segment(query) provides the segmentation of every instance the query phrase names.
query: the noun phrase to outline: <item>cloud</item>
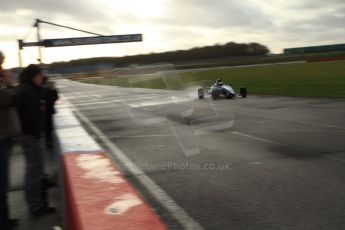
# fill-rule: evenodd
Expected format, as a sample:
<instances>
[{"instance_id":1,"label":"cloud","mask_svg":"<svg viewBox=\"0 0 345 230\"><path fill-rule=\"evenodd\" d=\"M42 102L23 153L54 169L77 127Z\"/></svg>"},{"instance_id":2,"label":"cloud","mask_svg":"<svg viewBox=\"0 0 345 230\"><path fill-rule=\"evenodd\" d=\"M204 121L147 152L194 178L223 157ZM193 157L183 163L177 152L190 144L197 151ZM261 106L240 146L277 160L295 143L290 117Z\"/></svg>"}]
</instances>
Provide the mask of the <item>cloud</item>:
<instances>
[{"instance_id":1,"label":"cloud","mask_svg":"<svg viewBox=\"0 0 345 230\"><path fill-rule=\"evenodd\" d=\"M199 27L218 28L239 27L246 28L260 26L270 26L272 23L270 16L261 11L253 1L246 1L242 2L234 0L220 0L216 1L200 0L184 1L182 5L180 1L169 1L167 5L167 11L160 21L169 25L180 25L192 27Z\"/></svg>"},{"instance_id":2,"label":"cloud","mask_svg":"<svg viewBox=\"0 0 345 230\"><path fill-rule=\"evenodd\" d=\"M269 46L275 52L280 52L284 47L303 46L327 43L344 43L345 0L294 0L286 1L264 0L190 0L186 1L178 0L74 0L14 0L2 2L0 10L0 28L3 32L0 36L0 49L10 50L8 47L16 47L15 41L23 36L36 18L108 35L113 34L136 33L144 33L144 43L91 47L93 46L84 47L64 48L47 51L46 61L67 60L71 58L99 56L116 56L165 51L170 50L191 48L196 46L211 45L217 43L225 43L230 41L243 42L259 42ZM42 33L44 38L88 36L81 33L56 28L49 26L43 26ZM16 56L10 53L8 57L10 63L16 63ZM34 33L29 39L34 40ZM10 40L12 45L8 46ZM68 50L73 50L73 54Z\"/></svg>"},{"instance_id":3,"label":"cloud","mask_svg":"<svg viewBox=\"0 0 345 230\"><path fill-rule=\"evenodd\" d=\"M296 9L313 10L317 9L318 10L324 8L336 8L341 6L345 6L345 2L342 0L326 0L328 1L322 0L304 0L300 1L291 1L294 2L294 8Z\"/></svg>"},{"instance_id":4,"label":"cloud","mask_svg":"<svg viewBox=\"0 0 345 230\"><path fill-rule=\"evenodd\" d=\"M2 2L1 13L10 13L23 11L32 12L32 15L38 17L36 18L43 16L48 19L54 19L65 15L66 16L82 19L103 19L105 14L98 10L97 4L93 1L73 0L74 1L64 0L23 0L13 0L9 1Z\"/></svg>"}]
</instances>

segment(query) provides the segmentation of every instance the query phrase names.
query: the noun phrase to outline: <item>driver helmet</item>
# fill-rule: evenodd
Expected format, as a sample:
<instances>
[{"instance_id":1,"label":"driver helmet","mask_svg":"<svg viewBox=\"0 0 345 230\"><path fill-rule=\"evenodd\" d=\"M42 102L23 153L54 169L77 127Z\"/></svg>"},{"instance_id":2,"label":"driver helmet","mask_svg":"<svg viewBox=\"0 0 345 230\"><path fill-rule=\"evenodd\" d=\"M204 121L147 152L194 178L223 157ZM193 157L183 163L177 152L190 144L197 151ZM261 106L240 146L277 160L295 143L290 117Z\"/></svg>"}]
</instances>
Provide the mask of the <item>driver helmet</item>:
<instances>
[{"instance_id":1,"label":"driver helmet","mask_svg":"<svg viewBox=\"0 0 345 230\"><path fill-rule=\"evenodd\" d=\"M216 84L218 85L222 85L223 83L222 82L222 78L221 77L217 79Z\"/></svg>"}]
</instances>

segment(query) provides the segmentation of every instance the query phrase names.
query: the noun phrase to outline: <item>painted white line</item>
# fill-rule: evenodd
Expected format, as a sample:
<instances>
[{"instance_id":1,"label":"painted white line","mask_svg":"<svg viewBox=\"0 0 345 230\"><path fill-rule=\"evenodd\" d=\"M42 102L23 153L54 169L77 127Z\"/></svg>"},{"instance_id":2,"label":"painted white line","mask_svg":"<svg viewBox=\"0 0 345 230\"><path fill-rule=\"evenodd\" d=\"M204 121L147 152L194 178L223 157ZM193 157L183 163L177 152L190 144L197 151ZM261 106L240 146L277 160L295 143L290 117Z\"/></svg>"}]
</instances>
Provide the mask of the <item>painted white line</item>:
<instances>
[{"instance_id":1,"label":"painted white line","mask_svg":"<svg viewBox=\"0 0 345 230\"><path fill-rule=\"evenodd\" d=\"M148 99L157 98L156 96L148 96L146 97L135 98L123 99L121 100L117 99L105 101L98 101L92 102L78 103L72 104L75 106L85 106L89 105L104 104L117 102L134 101L139 101L144 99ZM65 106L69 107L67 106L72 107L70 104ZM69 98L65 97L63 98L67 99ZM70 97L69 99L73 98L74 97Z\"/></svg>"},{"instance_id":2,"label":"painted white line","mask_svg":"<svg viewBox=\"0 0 345 230\"><path fill-rule=\"evenodd\" d=\"M319 132L321 131L317 130L311 130L313 129L307 130L292 130L294 129L288 130L281 129L279 130L274 130L274 132L285 133L307 133L314 132L312 133ZM345 130L322 130L322 133L344 133L345 131ZM256 131L251 131L251 133L272 133L272 130L254 130Z\"/></svg>"},{"instance_id":3,"label":"painted white line","mask_svg":"<svg viewBox=\"0 0 345 230\"><path fill-rule=\"evenodd\" d=\"M106 104L102 104L98 105L96 104L93 106L92 107L90 106L78 108L81 111L89 111L91 112L95 110L95 109L100 110L107 110L107 113L104 112L102 115L113 115L114 111L111 109L114 109L120 106L124 106L120 104L112 104L108 103Z\"/></svg>"},{"instance_id":4,"label":"painted white line","mask_svg":"<svg viewBox=\"0 0 345 230\"><path fill-rule=\"evenodd\" d=\"M55 226L54 225L53 230L62 230L62 228L57 226Z\"/></svg>"},{"instance_id":5,"label":"painted white line","mask_svg":"<svg viewBox=\"0 0 345 230\"><path fill-rule=\"evenodd\" d=\"M68 107L83 106L91 105L104 104L113 103L117 101L113 100L110 100L108 101L103 101L93 102L79 103L73 104L73 106L70 104L64 106Z\"/></svg>"},{"instance_id":6,"label":"painted white line","mask_svg":"<svg viewBox=\"0 0 345 230\"><path fill-rule=\"evenodd\" d=\"M343 163L345 163L345 160L340 158L329 155L323 155L326 157L335 161L339 161Z\"/></svg>"},{"instance_id":7,"label":"painted white line","mask_svg":"<svg viewBox=\"0 0 345 230\"><path fill-rule=\"evenodd\" d=\"M140 103L129 104L130 107L133 108L138 108L142 107L153 106L169 104L177 104L177 103L193 101L195 99L187 98L180 98L173 96L167 98L158 100L147 101ZM157 96L156 98L158 99Z\"/></svg>"},{"instance_id":8,"label":"painted white line","mask_svg":"<svg viewBox=\"0 0 345 230\"><path fill-rule=\"evenodd\" d=\"M310 125L315 126L327 128L333 128L338 129L345 130L345 127L343 127L332 125L316 123L312 122L304 121L300 121L288 119L286 119L274 117L269 116L260 114L256 114L253 112L254 113L241 112L234 110L232 111L235 113L247 115L259 117L262 117L274 120L283 121L293 122L302 124L306 125Z\"/></svg>"},{"instance_id":9,"label":"painted white line","mask_svg":"<svg viewBox=\"0 0 345 230\"><path fill-rule=\"evenodd\" d=\"M89 95L88 93L88 95L82 94L82 95L66 96L64 97L67 99L75 99L88 98L97 97L101 97L101 95L99 94L93 94Z\"/></svg>"},{"instance_id":10,"label":"painted white line","mask_svg":"<svg viewBox=\"0 0 345 230\"><path fill-rule=\"evenodd\" d=\"M80 154L76 159L78 167L83 169L85 172L83 176L83 178L90 179L95 179L99 182L103 182L107 183L118 184L124 183L126 181L121 177L121 173L113 168L110 159L106 159L103 157L99 155L85 154Z\"/></svg>"},{"instance_id":11,"label":"painted white line","mask_svg":"<svg viewBox=\"0 0 345 230\"><path fill-rule=\"evenodd\" d=\"M257 137L250 135L235 131L230 132L235 135L237 135L245 137L256 140L263 142L269 143L272 144L278 145L289 146L281 143L275 142L270 140Z\"/></svg>"},{"instance_id":12,"label":"painted white line","mask_svg":"<svg viewBox=\"0 0 345 230\"><path fill-rule=\"evenodd\" d=\"M170 212L170 213L179 223L185 230L203 230L203 227L197 222L181 207L177 203L158 185L137 166L133 161L105 136L105 134L99 129L85 116L74 106L74 111L78 118L88 126L92 131L105 145L108 149L137 179L141 183L160 203L164 208Z\"/></svg>"},{"instance_id":13,"label":"painted white line","mask_svg":"<svg viewBox=\"0 0 345 230\"><path fill-rule=\"evenodd\" d=\"M116 198L116 201L109 205L105 208L105 213L109 215L122 215L127 212L127 211L133 207L134 207L143 203L136 194L128 193L126 194L125 194L120 197ZM113 209L117 211L114 213Z\"/></svg>"},{"instance_id":14,"label":"painted white line","mask_svg":"<svg viewBox=\"0 0 345 230\"><path fill-rule=\"evenodd\" d=\"M84 106L100 104L105 104L117 102L136 101L144 100L145 98L145 102L141 103L132 104L128 104L133 108L137 108L157 105L168 104L191 101L191 99L178 98L174 97L170 97L165 100L159 101L155 100L147 101L147 99L158 99L157 96L145 96L137 98L120 99L122 100L117 99L105 101L98 101L92 102L78 103L72 104L75 106ZM72 97L63 97L66 99L70 99L74 97ZM70 103L69 105L64 105L67 107L71 107Z\"/></svg>"},{"instance_id":15,"label":"painted white line","mask_svg":"<svg viewBox=\"0 0 345 230\"><path fill-rule=\"evenodd\" d=\"M150 135L127 135L129 136L125 135L107 135L107 136L109 139L114 138L143 138L160 137L176 137L176 134L154 134ZM180 136L194 136L194 134L177 134Z\"/></svg>"},{"instance_id":16,"label":"painted white line","mask_svg":"<svg viewBox=\"0 0 345 230\"><path fill-rule=\"evenodd\" d=\"M155 99L159 98L155 95L151 95L153 96L142 96L135 98L127 98L119 100L120 99L113 100L118 102L129 101L136 101L140 100L139 101L143 99Z\"/></svg>"},{"instance_id":17,"label":"painted white line","mask_svg":"<svg viewBox=\"0 0 345 230\"><path fill-rule=\"evenodd\" d=\"M261 138L235 131L230 132L235 135L236 135L259 141L271 144L282 146L289 148L293 150L296 150L309 152L313 152L312 150L304 149L306 148L297 147L281 143L273 141L266 139ZM341 163L345 163L345 159L340 158L325 154L320 154L316 152L313 154L317 154L319 155L330 159Z\"/></svg>"},{"instance_id":18,"label":"painted white line","mask_svg":"<svg viewBox=\"0 0 345 230\"><path fill-rule=\"evenodd\" d=\"M102 148L94 141L82 127L80 123L70 110L60 106L57 106L58 112L54 118L56 126L56 132L58 136L62 152L86 151L87 150L94 151L98 151Z\"/></svg>"}]
</instances>

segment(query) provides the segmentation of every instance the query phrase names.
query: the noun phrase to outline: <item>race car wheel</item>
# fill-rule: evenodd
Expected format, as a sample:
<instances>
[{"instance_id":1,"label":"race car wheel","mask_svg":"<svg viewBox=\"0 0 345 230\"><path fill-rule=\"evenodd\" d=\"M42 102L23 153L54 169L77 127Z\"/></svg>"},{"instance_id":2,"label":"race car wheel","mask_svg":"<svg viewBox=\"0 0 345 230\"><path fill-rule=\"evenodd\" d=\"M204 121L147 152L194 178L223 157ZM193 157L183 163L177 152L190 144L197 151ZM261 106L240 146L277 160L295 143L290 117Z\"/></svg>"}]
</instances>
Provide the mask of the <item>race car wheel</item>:
<instances>
[{"instance_id":1,"label":"race car wheel","mask_svg":"<svg viewBox=\"0 0 345 230\"><path fill-rule=\"evenodd\" d=\"M220 92L216 90L213 90L211 94L211 95L213 99L213 100L217 100L220 96Z\"/></svg>"},{"instance_id":2,"label":"race car wheel","mask_svg":"<svg viewBox=\"0 0 345 230\"><path fill-rule=\"evenodd\" d=\"M198 97L199 99L203 99L204 97L204 89L200 88L198 90Z\"/></svg>"},{"instance_id":3,"label":"race car wheel","mask_svg":"<svg viewBox=\"0 0 345 230\"><path fill-rule=\"evenodd\" d=\"M231 93L227 91L225 91L224 94L226 99L231 99L232 97Z\"/></svg>"},{"instance_id":4,"label":"race car wheel","mask_svg":"<svg viewBox=\"0 0 345 230\"><path fill-rule=\"evenodd\" d=\"M240 95L242 98L246 98L247 96L247 89L245 87L241 87L240 90Z\"/></svg>"}]
</instances>

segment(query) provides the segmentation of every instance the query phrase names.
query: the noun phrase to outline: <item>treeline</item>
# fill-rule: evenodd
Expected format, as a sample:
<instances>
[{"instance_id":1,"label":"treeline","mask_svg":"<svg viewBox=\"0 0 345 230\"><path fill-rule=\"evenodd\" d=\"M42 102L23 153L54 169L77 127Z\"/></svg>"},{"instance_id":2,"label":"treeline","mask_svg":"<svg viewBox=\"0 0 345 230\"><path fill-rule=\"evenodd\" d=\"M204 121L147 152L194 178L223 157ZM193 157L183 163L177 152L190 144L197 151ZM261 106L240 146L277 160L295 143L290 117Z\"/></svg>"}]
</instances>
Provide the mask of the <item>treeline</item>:
<instances>
[{"instance_id":1,"label":"treeline","mask_svg":"<svg viewBox=\"0 0 345 230\"><path fill-rule=\"evenodd\" d=\"M73 66L84 65L88 65L100 63L114 63L118 67L122 67L127 66L131 64L150 64L154 63L167 62L171 63L179 61L186 61L207 59L220 58L232 57L249 56L260 56L265 55L269 53L269 49L265 46L261 44L257 43L238 43L230 42L226 44L194 48L187 50L181 50L158 53L145 54L129 56L119 57L115 57L93 58L73 60L69 62L60 62L52 63L50 67Z\"/></svg>"}]
</instances>

